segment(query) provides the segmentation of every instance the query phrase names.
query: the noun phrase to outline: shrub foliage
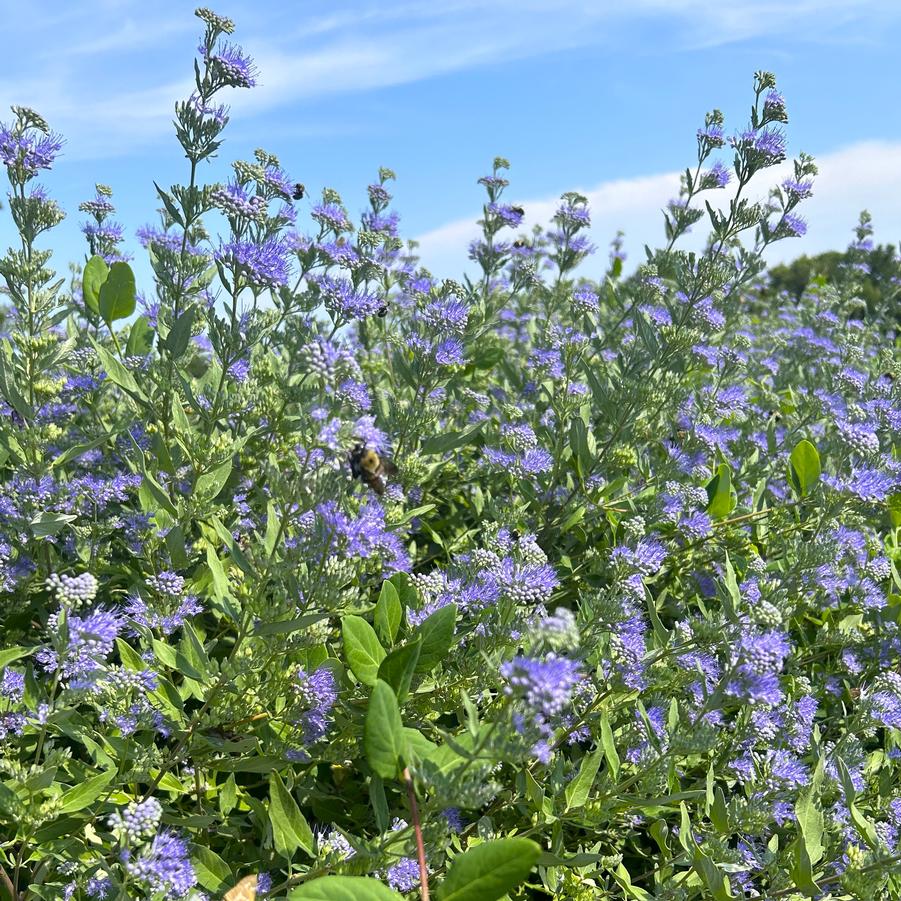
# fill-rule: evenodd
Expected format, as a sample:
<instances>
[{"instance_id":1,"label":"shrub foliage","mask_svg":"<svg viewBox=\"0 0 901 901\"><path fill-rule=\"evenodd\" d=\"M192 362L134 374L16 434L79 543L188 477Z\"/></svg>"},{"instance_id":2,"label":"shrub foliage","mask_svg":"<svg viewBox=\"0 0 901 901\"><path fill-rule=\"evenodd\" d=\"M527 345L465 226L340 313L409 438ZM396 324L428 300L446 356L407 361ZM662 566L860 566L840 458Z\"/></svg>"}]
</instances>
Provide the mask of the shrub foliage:
<instances>
[{"instance_id":1,"label":"shrub foliage","mask_svg":"<svg viewBox=\"0 0 901 901\"><path fill-rule=\"evenodd\" d=\"M750 198L786 155L786 105L769 73L756 74L751 121L729 139L718 110L697 131L697 158L664 214L665 243L626 279L618 240L599 281L579 275L592 251L586 198L565 193L550 228L519 233L525 211L508 201L505 159L483 178L482 237L470 247L481 276L442 281L420 267L391 207L391 171L382 168L356 223L334 190L312 203L269 151L235 163L227 184L202 181L229 119L222 95L255 85L256 67L230 36L232 22L199 9L204 26L193 95L176 106L176 133L189 164L185 184L158 188L161 221L138 232L155 278L137 286L106 185L82 205L88 254L69 285L53 273L46 235L64 215L35 177L50 168L63 143L36 112L21 107L0 131L0 156L9 178L8 208L22 241L0 260L9 303L0 349L0 579L3 631L0 671L0 899L263 898L375 901L432 895L440 901L897 897L901 816L901 676L898 669L901 388L890 310L875 305L862 319L853 279L821 280L791 299L763 290L763 250L805 230L796 208L813 192L814 162L803 154L763 201ZM681 252L679 238L703 220L711 231L703 253Z\"/></svg>"}]
</instances>

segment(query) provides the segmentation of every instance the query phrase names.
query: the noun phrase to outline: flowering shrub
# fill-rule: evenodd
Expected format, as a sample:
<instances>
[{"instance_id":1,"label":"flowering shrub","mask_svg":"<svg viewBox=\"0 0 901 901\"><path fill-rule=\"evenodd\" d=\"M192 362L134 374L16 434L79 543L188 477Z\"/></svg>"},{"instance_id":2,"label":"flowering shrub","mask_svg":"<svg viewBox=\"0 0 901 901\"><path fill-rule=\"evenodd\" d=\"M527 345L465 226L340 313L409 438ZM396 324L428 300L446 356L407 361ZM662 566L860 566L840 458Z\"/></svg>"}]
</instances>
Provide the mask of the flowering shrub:
<instances>
[{"instance_id":1,"label":"flowering shrub","mask_svg":"<svg viewBox=\"0 0 901 901\"><path fill-rule=\"evenodd\" d=\"M176 107L176 134L190 165L188 184L159 188L160 222L139 231L155 277L138 291L107 186L82 205L88 262L68 286L56 277L43 239L64 214L36 180L63 146L38 113L21 107L0 131L0 155L9 179L9 210L22 241L0 260L9 301L0 356L0 574L4 641L0 656L0 899L398 899L403 895L461 901L501 899L899 897L901 848L901 575L901 392L891 308L862 317L852 270L797 297L772 297L763 277L763 249L806 228L797 210L814 189L815 164L804 154L763 202L750 199L748 185L786 158L786 105L769 73L756 74L751 121L730 138L717 110L697 133L697 160L664 213L665 245L625 278L619 237L604 276L592 282L576 267L592 254L586 198L565 193L550 229L514 237L525 212L506 201L506 160L484 177L483 236L470 247L481 277L437 280L399 237L386 168L368 189L369 207L355 223L337 192L326 190L303 226L304 190L266 150L235 164L228 184L205 185L202 164L218 153L228 118L225 91L253 86L257 73L221 16L199 9L205 27L192 95ZM706 218L712 231L703 254L681 252L678 239Z\"/></svg>"}]
</instances>

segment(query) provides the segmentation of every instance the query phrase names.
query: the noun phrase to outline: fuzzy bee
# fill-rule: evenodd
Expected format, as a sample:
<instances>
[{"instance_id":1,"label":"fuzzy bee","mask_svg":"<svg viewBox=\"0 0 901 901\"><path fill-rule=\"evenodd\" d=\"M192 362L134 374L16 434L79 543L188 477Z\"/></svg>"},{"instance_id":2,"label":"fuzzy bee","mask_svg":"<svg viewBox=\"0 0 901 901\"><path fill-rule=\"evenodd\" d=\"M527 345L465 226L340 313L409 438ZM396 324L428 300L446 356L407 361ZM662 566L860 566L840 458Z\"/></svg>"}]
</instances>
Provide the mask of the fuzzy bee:
<instances>
[{"instance_id":1,"label":"fuzzy bee","mask_svg":"<svg viewBox=\"0 0 901 901\"><path fill-rule=\"evenodd\" d=\"M518 214L521 218L525 216L525 209L521 206L512 206L511 209L514 213Z\"/></svg>"},{"instance_id":2,"label":"fuzzy bee","mask_svg":"<svg viewBox=\"0 0 901 901\"><path fill-rule=\"evenodd\" d=\"M293 192L292 196L294 200L301 200L305 195L305 186L301 183L296 183Z\"/></svg>"},{"instance_id":3,"label":"fuzzy bee","mask_svg":"<svg viewBox=\"0 0 901 901\"><path fill-rule=\"evenodd\" d=\"M397 470L391 461L381 456L372 448L358 442L349 455L348 460L353 478L360 478L365 485L381 496L386 490L386 477L396 474Z\"/></svg>"},{"instance_id":4,"label":"fuzzy bee","mask_svg":"<svg viewBox=\"0 0 901 901\"><path fill-rule=\"evenodd\" d=\"M513 247L520 249L526 248L528 246L528 242L525 239L519 238L513 242Z\"/></svg>"},{"instance_id":5,"label":"fuzzy bee","mask_svg":"<svg viewBox=\"0 0 901 901\"><path fill-rule=\"evenodd\" d=\"M255 901L257 894L258 877L256 873L245 877L231 889L225 893L223 901Z\"/></svg>"}]
</instances>

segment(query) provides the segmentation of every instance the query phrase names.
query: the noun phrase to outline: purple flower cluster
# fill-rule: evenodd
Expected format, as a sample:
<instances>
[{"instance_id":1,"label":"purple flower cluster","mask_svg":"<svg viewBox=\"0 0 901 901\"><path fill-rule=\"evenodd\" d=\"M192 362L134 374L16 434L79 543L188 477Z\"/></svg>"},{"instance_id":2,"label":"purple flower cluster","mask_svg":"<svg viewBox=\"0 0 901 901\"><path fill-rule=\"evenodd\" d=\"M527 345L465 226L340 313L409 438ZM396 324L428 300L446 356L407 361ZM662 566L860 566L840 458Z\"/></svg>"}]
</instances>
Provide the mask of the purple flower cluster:
<instances>
[{"instance_id":1,"label":"purple flower cluster","mask_svg":"<svg viewBox=\"0 0 901 901\"><path fill-rule=\"evenodd\" d=\"M337 682L331 670L324 668L318 669L310 673L300 667L295 674L293 687L302 711L299 718L305 745L311 745L323 738L327 731L330 723L329 716L338 698Z\"/></svg>"},{"instance_id":2,"label":"purple flower cluster","mask_svg":"<svg viewBox=\"0 0 901 901\"><path fill-rule=\"evenodd\" d=\"M272 236L261 243L250 240L234 239L222 245L215 254L215 259L232 267L243 276L251 287L274 289L287 284L290 274L290 264L288 258L288 246L284 240Z\"/></svg>"},{"instance_id":3,"label":"purple flower cluster","mask_svg":"<svg viewBox=\"0 0 901 901\"><path fill-rule=\"evenodd\" d=\"M157 833L150 843L146 845L136 855L129 847L122 851L124 867L130 878L156 897L167 899L180 899L185 897L196 884L197 877L190 859L188 844L180 835L169 829L163 829Z\"/></svg>"},{"instance_id":4,"label":"purple flower cluster","mask_svg":"<svg viewBox=\"0 0 901 901\"><path fill-rule=\"evenodd\" d=\"M63 145L63 138L51 132L43 133L37 130L22 131L0 123L0 160L7 168L21 174L22 180L27 180L35 176L41 170L50 170Z\"/></svg>"}]
</instances>

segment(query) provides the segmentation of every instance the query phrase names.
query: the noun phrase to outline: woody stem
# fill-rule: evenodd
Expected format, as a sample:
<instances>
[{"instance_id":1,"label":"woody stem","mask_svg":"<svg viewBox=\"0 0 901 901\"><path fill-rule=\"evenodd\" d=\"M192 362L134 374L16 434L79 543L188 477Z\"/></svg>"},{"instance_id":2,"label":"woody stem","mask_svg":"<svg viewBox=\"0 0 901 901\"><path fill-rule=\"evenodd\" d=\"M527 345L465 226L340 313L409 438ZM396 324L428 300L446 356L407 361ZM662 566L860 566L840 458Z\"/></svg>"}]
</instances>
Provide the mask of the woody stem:
<instances>
[{"instance_id":1,"label":"woody stem","mask_svg":"<svg viewBox=\"0 0 901 901\"><path fill-rule=\"evenodd\" d=\"M421 901L429 901L430 897L429 893L428 876L423 838L422 833L418 807L416 799L413 781L408 767L403 770L403 778L406 785L417 846L417 851L420 875L421 893Z\"/></svg>"}]
</instances>

